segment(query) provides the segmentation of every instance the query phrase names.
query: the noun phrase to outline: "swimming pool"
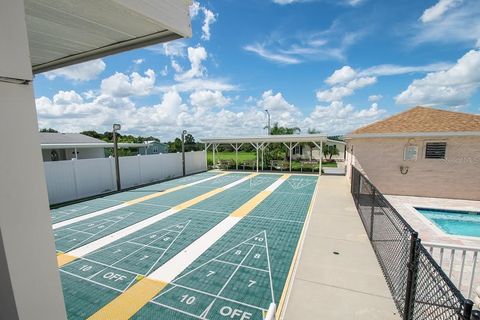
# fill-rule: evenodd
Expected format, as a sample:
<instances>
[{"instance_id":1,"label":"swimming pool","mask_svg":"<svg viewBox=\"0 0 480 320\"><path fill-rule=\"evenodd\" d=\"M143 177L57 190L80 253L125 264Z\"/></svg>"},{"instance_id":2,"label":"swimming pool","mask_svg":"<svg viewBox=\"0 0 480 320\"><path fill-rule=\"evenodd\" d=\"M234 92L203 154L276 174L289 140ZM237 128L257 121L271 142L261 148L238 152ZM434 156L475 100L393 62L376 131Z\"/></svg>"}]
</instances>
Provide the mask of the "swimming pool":
<instances>
[{"instance_id":1,"label":"swimming pool","mask_svg":"<svg viewBox=\"0 0 480 320\"><path fill-rule=\"evenodd\" d=\"M427 218L443 231L448 234L454 235L467 236L480 237L480 212L476 212L455 210L433 209L427 208L415 208L418 212Z\"/></svg>"}]
</instances>

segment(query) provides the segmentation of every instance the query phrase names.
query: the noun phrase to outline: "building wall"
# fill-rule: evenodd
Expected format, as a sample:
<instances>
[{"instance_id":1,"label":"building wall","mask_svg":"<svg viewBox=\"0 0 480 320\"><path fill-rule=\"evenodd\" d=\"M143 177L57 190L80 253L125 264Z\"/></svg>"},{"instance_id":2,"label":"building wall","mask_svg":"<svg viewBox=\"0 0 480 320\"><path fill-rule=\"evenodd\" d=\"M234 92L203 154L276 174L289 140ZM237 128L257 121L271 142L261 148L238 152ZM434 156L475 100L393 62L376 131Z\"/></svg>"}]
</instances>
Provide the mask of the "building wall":
<instances>
[{"instance_id":1,"label":"building wall","mask_svg":"<svg viewBox=\"0 0 480 320\"><path fill-rule=\"evenodd\" d=\"M58 157L57 161L68 160L75 158L75 149L43 149L42 152L43 161L51 161L51 152L56 150ZM77 151L78 155L78 159L105 158L105 148L78 148Z\"/></svg>"},{"instance_id":2,"label":"building wall","mask_svg":"<svg viewBox=\"0 0 480 320\"><path fill-rule=\"evenodd\" d=\"M364 172L383 194L388 194L463 199L480 200L480 137L450 137L452 138L440 139L417 138L413 140L406 138L384 138L352 139L348 140L346 162L350 167L351 163ZM447 145L446 152L446 159L425 159L425 143L431 141L446 141ZM418 154L416 161L404 161L404 147L409 144L418 145ZM402 174L399 169L401 165L408 166L408 173Z\"/></svg>"}]
</instances>

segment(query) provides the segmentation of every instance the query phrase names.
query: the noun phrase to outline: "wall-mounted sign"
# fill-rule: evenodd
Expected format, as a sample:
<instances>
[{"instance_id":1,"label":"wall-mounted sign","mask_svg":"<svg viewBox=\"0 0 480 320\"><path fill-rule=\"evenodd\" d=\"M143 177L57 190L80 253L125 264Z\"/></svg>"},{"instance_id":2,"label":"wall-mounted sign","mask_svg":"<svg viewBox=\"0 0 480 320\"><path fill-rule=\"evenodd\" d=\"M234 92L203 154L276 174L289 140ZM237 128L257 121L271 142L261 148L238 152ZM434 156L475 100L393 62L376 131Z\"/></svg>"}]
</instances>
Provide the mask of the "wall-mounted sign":
<instances>
[{"instance_id":1,"label":"wall-mounted sign","mask_svg":"<svg viewBox=\"0 0 480 320\"><path fill-rule=\"evenodd\" d=\"M404 160L409 161L413 161L417 160L418 151L418 147L414 145L408 145L410 146L406 146L404 150Z\"/></svg>"}]
</instances>

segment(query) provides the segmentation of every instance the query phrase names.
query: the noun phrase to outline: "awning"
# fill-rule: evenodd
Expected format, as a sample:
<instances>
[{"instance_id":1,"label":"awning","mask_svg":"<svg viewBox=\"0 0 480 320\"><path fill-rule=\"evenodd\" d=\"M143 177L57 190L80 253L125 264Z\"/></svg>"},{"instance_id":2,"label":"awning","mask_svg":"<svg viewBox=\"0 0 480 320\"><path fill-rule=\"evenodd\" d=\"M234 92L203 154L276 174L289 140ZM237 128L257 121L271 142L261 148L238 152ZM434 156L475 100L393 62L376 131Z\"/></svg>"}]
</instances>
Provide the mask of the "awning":
<instances>
[{"instance_id":1,"label":"awning","mask_svg":"<svg viewBox=\"0 0 480 320\"><path fill-rule=\"evenodd\" d=\"M25 0L25 11L31 62L33 72L38 73L128 50L179 38L191 36L191 29L189 13L190 0Z\"/></svg>"},{"instance_id":2,"label":"awning","mask_svg":"<svg viewBox=\"0 0 480 320\"><path fill-rule=\"evenodd\" d=\"M319 142L329 142L341 144L345 144L344 142L335 140L328 139L327 135L321 134L294 134L290 135L273 135L251 136L227 137L222 137L200 138L201 142L209 144L224 144L247 143L286 143Z\"/></svg>"}]
</instances>

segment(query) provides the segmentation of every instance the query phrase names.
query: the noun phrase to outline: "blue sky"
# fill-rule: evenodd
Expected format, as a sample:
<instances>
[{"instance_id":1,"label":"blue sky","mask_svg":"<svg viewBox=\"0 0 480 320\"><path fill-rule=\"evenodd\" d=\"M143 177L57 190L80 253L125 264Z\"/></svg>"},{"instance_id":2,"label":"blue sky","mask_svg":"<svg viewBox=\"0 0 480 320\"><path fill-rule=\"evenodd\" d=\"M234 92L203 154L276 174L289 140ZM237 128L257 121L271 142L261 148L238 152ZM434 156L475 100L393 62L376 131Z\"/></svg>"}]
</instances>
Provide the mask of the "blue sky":
<instances>
[{"instance_id":1,"label":"blue sky","mask_svg":"<svg viewBox=\"0 0 480 320\"><path fill-rule=\"evenodd\" d=\"M341 134L416 105L423 105L480 114L480 2L476 0L251 0L193 1L191 12L193 37L132 51L38 75L34 79L39 127L51 127L64 132L87 130L107 131L115 121L121 123L125 133L156 136L164 140L173 139L185 128L197 137L228 135L248 135L265 133L266 109L270 111L273 122L301 128L304 133L311 127L329 134Z\"/></svg>"}]
</instances>

